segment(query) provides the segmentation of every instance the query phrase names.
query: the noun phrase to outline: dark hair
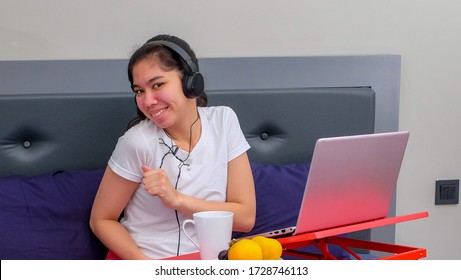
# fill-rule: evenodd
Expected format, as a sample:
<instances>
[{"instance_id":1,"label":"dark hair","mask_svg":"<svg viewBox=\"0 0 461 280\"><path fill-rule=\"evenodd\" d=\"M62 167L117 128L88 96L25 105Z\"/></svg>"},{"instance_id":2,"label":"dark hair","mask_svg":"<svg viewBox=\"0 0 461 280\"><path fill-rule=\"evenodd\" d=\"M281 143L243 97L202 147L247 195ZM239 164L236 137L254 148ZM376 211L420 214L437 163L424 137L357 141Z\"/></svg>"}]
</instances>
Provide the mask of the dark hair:
<instances>
[{"instance_id":1,"label":"dark hair","mask_svg":"<svg viewBox=\"0 0 461 280\"><path fill-rule=\"evenodd\" d=\"M133 68L135 64L144 59L150 57L156 57L160 63L160 67L166 71L177 69L183 76L185 71L188 71L188 67L186 63L178 54L166 47L159 44L155 44L154 41L169 41L181 47L191 58L193 62L197 67L197 72L199 69L198 61L194 52L188 43L178 37L170 35L161 34L150 39L133 53L129 61L127 71L129 80L132 87L133 83ZM135 125L147 117L137 108L137 116L129 122L128 127L129 128ZM208 99L206 94L204 91L197 99L197 106L203 107L207 107Z\"/></svg>"}]
</instances>

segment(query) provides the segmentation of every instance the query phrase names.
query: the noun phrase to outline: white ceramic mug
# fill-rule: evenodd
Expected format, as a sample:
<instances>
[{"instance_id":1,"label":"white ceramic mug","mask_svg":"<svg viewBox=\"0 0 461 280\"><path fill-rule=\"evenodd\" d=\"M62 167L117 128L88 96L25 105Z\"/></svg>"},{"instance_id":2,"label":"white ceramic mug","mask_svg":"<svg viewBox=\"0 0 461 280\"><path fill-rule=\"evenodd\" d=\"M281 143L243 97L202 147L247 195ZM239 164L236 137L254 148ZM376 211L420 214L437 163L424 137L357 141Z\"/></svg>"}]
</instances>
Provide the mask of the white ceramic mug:
<instances>
[{"instance_id":1,"label":"white ceramic mug","mask_svg":"<svg viewBox=\"0 0 461 280\"><path fill-rule=\"evenodd\" d=\"M200 252L201 259L217 259L220 252L229 248L229 243L232 237L233 213L226 211L206 211L193 214L193 219L188 219L183 222L182 227L185 234L199 250ZM191 224L195 227L197 235L197 241L193 240L186 230L186 224Z\"/></svg>"}]
</instances>

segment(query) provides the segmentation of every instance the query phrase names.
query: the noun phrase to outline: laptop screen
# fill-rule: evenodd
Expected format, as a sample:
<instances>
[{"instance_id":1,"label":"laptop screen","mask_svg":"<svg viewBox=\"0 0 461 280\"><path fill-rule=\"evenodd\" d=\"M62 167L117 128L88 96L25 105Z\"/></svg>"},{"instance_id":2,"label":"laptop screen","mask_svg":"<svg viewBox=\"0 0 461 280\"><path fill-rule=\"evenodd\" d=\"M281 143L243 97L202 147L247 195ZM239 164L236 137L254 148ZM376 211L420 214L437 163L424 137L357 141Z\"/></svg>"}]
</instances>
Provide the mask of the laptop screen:
<instances>
[{"instance_id":1,"label":"laptop screen","mask_svg":"<svg viewBox=\"0 0 461 280\"><path fill-rule=\"evenodd\" d=\"M388 215L394 194L409 135L409 132L404 131L328 138L319 139L316 143L296 228L295 234L304 233L383 218Z\"/></svg>"}]
</instances>

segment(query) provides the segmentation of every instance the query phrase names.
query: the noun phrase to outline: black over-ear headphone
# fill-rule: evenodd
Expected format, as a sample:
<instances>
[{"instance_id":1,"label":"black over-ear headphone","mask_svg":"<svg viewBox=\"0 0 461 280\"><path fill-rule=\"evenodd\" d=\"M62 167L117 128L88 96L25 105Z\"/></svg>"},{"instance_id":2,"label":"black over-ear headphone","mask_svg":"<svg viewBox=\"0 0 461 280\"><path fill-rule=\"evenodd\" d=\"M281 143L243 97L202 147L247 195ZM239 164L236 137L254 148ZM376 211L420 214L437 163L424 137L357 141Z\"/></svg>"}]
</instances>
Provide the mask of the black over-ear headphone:
<instances>
[{"instance_id":1,"label":"black over-ear headphone","mask_svg":"<svg viewBox=\"0 0 461 280\"><path fill-rule=\"evenodd\" d=\"M186 97L191 98L196 98L200 96L204 91L204 79L202 74L198 71L198 67L192 60L189 54L182 48L176 44L168 41L162 40L149 41L148 44L156 44L161 45L167 48L180 56L181 59L187 64L188 68L184 73L182 83L184 93Z\"/></svg>"}]
</instances>

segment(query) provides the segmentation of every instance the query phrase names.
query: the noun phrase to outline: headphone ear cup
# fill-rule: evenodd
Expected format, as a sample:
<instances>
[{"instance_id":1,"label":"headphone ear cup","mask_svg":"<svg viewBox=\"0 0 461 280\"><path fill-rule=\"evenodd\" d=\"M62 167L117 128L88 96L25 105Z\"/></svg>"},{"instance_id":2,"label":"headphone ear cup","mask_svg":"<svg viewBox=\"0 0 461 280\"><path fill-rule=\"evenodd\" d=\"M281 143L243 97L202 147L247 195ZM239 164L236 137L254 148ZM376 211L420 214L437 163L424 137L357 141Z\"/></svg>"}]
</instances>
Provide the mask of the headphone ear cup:
<instances>
[{"instance_id":1,"label":"headphone ear cup","mask_svg":"<svg viewBox=\"0 0 461 280\"><path fill-rule=\"evenodd\" d=\"M186 97L191 99L196 98L198 98L204 91L204 79L201 73L197 72L196 72L192 74L185 74L183 78L183 90Z\"/></svg>"}]
</instances>

